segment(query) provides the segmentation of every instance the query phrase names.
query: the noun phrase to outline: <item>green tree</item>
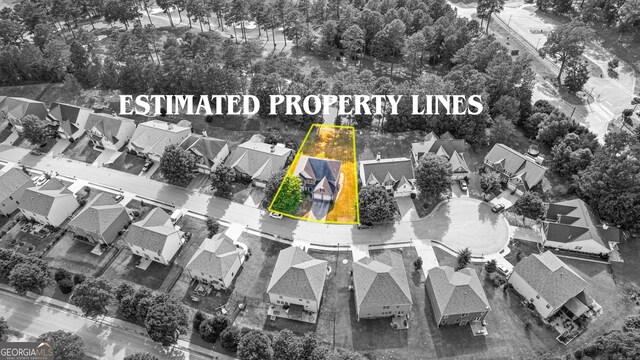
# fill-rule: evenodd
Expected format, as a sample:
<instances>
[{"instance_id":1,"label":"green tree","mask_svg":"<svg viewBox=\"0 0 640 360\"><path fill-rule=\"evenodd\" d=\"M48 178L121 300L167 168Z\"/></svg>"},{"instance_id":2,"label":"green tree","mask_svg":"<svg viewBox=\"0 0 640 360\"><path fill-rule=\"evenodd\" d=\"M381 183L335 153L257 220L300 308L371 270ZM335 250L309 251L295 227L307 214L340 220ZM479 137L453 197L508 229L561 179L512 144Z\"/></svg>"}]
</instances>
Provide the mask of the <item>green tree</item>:
<instances>
[{"instance_id":1,"label":"green tree","mask_svg":"<svg viewBox=\"0 0 640 360\"><path fill-rule=\"evenodd\" d=\"M238 345L237 355L240 360L272 360L274 352L269 337L261 331L252 329L242 336Z\"/></svg>"},{"instance_id":2,"label":"green tree","mask_svg":"<svg viewBox=\"0 0 640 360\"><path fill-rule=\"evenodd\" d=\"M567 68L565 77L564 84L570 92L576 93L576 92L580 91L587 82L589 78L589 70L586 62L580 61L573 59L567 63Z\"/></svg>"},{"instance_id":3,"label":"green tree","mask_svg":"<svg viewBox=\"0 0 640 360\"><path fill-rule=\"evenodd\" d=\"M457 258L457 262L455 270L456 271L462 270L471 264L471 253L470 249L467 247L458 252Z\"/></svg>"},{"instance_id":4,"label":"green tree","mask_svg":"<svg viewBox=\"0 0 640 360\"><path fill-rule=\"evenodd\" d=\"M285 39L294 40L297 47L300 39L307 29L304 23L303 19L303 15L297 10L287 12L283 28L283 32Z\"/></svg>"},{"instance_id":5,"label":"green tree","mask_svg":"<svg viewBox=\"0 0 640 360\"><path fill-rule=\"evenodd\" d=\"M224 329L228 327L229 321L227 317L223 315L207 318L200 324L199 328L199 332L202 338L206 341L211 343L215 343L221 334Z\"/></svg>"},{"instance_id":6,"label":"green tree","mask_svg":"<svg viewBox=\"0 0 640 360\"><path fill-rule=\"evenodd\" d=\"M501 143L508 146L512 146L514 138L516 134L516 130L515 126L512 121L506 119L503 115L499 115L494 121L494 124L490 130L490 142L493 144Z\"/></svg>"},{"instance_id":7,"label":"green tree","mask_svg":"<svg viewBox=\"0 0 640 360\"><path fill-rule=\"evenodd\" d=\"M172 9L175 5L173 0L156 0L156 4L161 8L164 13L166 13L170 21L171 26L175 28L175 26L172 19L171 12Z\"/></svg>"},{"instance_id":8,"label":"green tree","mask_svg":"<svg viewBox=\"0 0 640 360\"><path fill-rule=\"evenodd\" d=\"M264 191L265 196L263 202L270 205L274 198L277 192L287 173L287 169L283 169L277 173L273 174L266 183Z\"/></svg>"},{"instance_id":9,"label":"green tree","mask_svg":"<svg viewBox=\"0 0 640 360\"><path fill-rule=\"evenodd\" d=\"M64 78L64 88L65 92L73 96L79 96L81 93L82 88L79 83L76 77L72 74L67 74Z\"/></svg>"},{"instance_id":10,"label":"green tree","mask_svg":"<svg viewBox=\"0 0 640 360\"><path fill-rule=\"evenodd\" d=\"M165 146L164 152L160 161L160 169L162 176L170 182L176 184L180 184L184 185L189 183L195 176L196 168L196 159L194 155L176 144Z\"/></svg>"},{"instance_id":11,"label":"green tree","mask_svg":"<svg viewBox=\"0 0 640 360\"><path fill-rule=\"evenodd\" d=\"M571 178L582 170L586 169L593 159L593 151L582 142L579 135L575 133L570 133L556 143L551 150L550 164L550 168L556 172L561 176L567 178Z\"/></svg>"},{"instance_id":12,"label":"green tree","mask_svg":"<svg viewBox=\"0 0 640 360\"><path fill-rule=\"evenodd\" d=\"M373 43L374 55L381 58L396 57L401 54L405 43L405 39L406 25L401 20L397 19L387 25L374 36ZM393 63L392 61L391 69L391 73L393 73Z\"/></svg>"},{"instance_id":13,"label":"green tree","mask_svg":"<svg viewBox=\"0 0 640 360\"><path fill-rule=\"evenodd\" d=\"M525 130L530 137L535 137L538 133L538 128L539 124L547 120L549 115L543 112L535 112L529 116L524 122L523 126Z\"/></svg>"},{"instance_id":14,"label":"green tree","mask_svg":"<svg viewBox=\"0 0 640 360\"><path fill-rule=\"evenodd\" d=\"M545 44L541 49L542 53L549 55L553 59L560 62L560 68L557 79L559 87L561 85L561 79L565 66L569 61L577 59L584 51L587 41L593 37L593 31L586 26L585 24L578 20L574 20L569 23L557 26L549 35Z\"/></svg>"},{"instance_id":15,"label":"green tree","mask_svg":"<svg viewBox=\"0 0 640 360\"><path fill-rule=\"evenodd\" d=\"M489 26L492 14L496 13L500 13L504 8L505 0L479 0L476 8L478 16L483 20L487 19L486 20L487 24L486 28L486 32L488 35Z\"/></svg>"},{"instance_id":16,"label":"green tree","mask_svg":"<svg viewBox=\"0 0 640 360\"><path fill-rule=\"evenodd\" d=\"M494 259L492 259L486 263L484 268L485 270L488 274L492 274L496 272L497 270L497 261Z\"/></svg>"},{"instance_id":17,"label":"green tree","mask_svg":"<svg viewBox=\"0 0 640 360\"><path fill-rule=\"evenodd\" d=\"M136 354L132 354L125 357L124 360L159 360L156 356L152 355L149 353L134 353Z\"/></svg>"},{"instance_id":18,"label":"green tree","mask_svg":"<svg viewBox=\"0 0 640 360\"><path fill-rule=\"evenodd\" d=\"M9 283L19 295L25 295L28 291L35 292L41 291L46 285L49 279L49 273L39 265L32 263L24 262L26 263L20 263L14 266L9 275Z\"/></svg>"},{"instance_id":19,"label":"green tree","mask_svg":"<svg viewBox=\"0 0 640 360\"><path fill-rule=\"evenodd\" d=\"M637 345L640 341L640 331L630 331L626 332L618 330L615 330L604 333L606 334L600 336L592 343L582 349L584 355L594 359L636 359L640 357L640 347Z\"/></svg>"},{"instance_id":20,"label":"green tree","mask_svg":"<svg viewBox=\"0 0 640 360\"><path fill-rule=\"evenodd\" d=\"M48 123L45 120L41 119L34 115L26 115L22 120L23 132L25 137L31 144L38 145L46 143L50 135L50 131Z\"/></svg>"},{"instance_id":21,"label":"green tree","mask_svg":"<svg viewBox=\"0 0 640 360\"><path fill-rule=\"evenodd\" d=\"M128 296L132 296L135 294L135 290L132 285L127 282L122 282L116 288L114 294L115 299L120 303L124 298Z\"/></svg>"},{"instance_id":22,"label":"green tree","mask_svg":"<svg viewBox=\"0 0 640 360\"><path fill-rule=\"evenodd\" d=\"M546 213L546 209L544 204L542 200L539 195L535 193L530 191L521 196L515 203L514 207L516 214L535 220L542 219Z\"/></svg>"},{"instance_id":23,"label":"green tree","mask_svg":"<svg viewBox=\"0 0 640 360\"><path fill-rule=\"evenodd\" d=\"M220 227L219 222L215 219L208 216L207 216L206 220L206 224L208 232L208 236L211 237L217 233L218 233Z\"/></svg>"},{"instance_id":24,"label":"green tree","mask_svg":"<svg viewBox=\"0 0 640 360\"><path fill-rule=\"evenodd\" d=\"M538 132L537 139L543 142L549 146L553 146L556 140L561 139L569 133L577 129L578 128L578 124L561 111L556 109L553 113L543 120L538 126Z\"/></svg>"},{"instance_id":25,"label":"green tree","mask_svg":"<svg viewBox=\"0 0 640 360\"><path fill-rule=\"evenodd\" d=\"M138 8L138 2L135 0L106 0L103 9L104 20L109 24L112 24L116 22L121 22L127 31L129 27L129 22L137 19L139 15Z\"/></svg>"},{"instance_id":26,"label":"green tree","mask_svg":"<svg viewBox=\"0 0 640 360\"><path fill-rule=\"evenodd\" d=\"M226 350L232 352L236 352L237 350L241 335L240 330L235 326L230 326L224 329L220 335L220 345Z\"/></svg>"},{"instance_id":27,"label":"green tree","mask_svg":"<svg viewBox=\"0 0 640 360\"><path fill-rule=\"evenodd\" d=\"M72 298L71 299L71 303L77 306L82 310L84 315L88 317L93 318L106 315L108 311L107 307L110 305L114 298L113 294L113 289L110 283L103 279L90 278L78 285Z\"/></svg>"},{"instance_id":28,"label":"green tree","mask_svg":"<svg viewBox=\"0 0 640 360\"><path fill-rule=\"evenodd\" d=\"M39 336L38 341L48 341L52 346L54 354L54 360L81 360L85 358L85 344L83 339L78 335L61 330L48 332Z\"/></svg>"},{"instance_id":29,"label":"green tree","mask_svg":"<svg viewBox=\"0 0 640 360\"><path fill-rule=\"evenodd\" d=\"M7 322L4 317L0 317L0 341L5 341L5 336L8 335L9 331L9 327Z\"/></svg>"},{"instance_id":30,"label":"green tree","mask_svg":"<svg viewBox=\"0 0 640 360\"><path fill-rule=\"evenodd\" d=\"M364 48L364 33L358 25L354 24L349 27L342 35L341 43L345 49L348 56L354 60L356 60L359 53L363 52Z\"/></svg>"},{"instance_id":31,"label":"green tree","mask_svg":"<svg viewBox=\"0 0 640 360\"><path fill-rule=\"evenodd\" d=\"M304 197L301 188L302 184L300 178L296 176L286 175L284 179L277 195L276 196L272 205L272 209L279 212L289 214L295 214Z\"/></svg>"},{"instance_id":32,"label":"green tree","mask_svg":"<svg viewBox=\"0 0 640 360\"><path fill-rule=\"evenodd\" d=\"M368 185L360 189L359 196L360 221L364 224L373 224L393 221L399 210L395 199L387 191L384 187L377 185Z\"/></svg>"},{"instance_id":33,"label":"green tree","mask_svg":"<svg viewBox=\"0 0 640 360\"><path fill-rule=\"evenodd\" d=\"M625 320L624 327L623 326L624 331L639 331L640 329L640 314L629 315ZM0 323L2 322L0 319Z\"/></svg>"},{"instance_id":34,"label":"green tree","mask_svg":"<svg viewBox=\"0 0 640 360\"><path fill-rule=\"evenodd\" d=\"M426 153L419 161L415 173L416 181L416 185L420 192L420 196L424 199L429 200L440 200L441 196L449 190L452 183L452 171L451 164L444 157L430 153Z\"/></svg>"},{"instance_id":35,"label":"green tree","mask_svg":"<svg viewBox=\"0 0 640 360\"><path fill-rule=\"evenodd\" d=\"M282 329L274 335L272 340L273 354L273 360L279 360L300 359L302 354L302 344L301 339L288 329Z\"/></svg>"},{"instance_id":36,"label":"green tree","mask_svg":"<svg viewBox=\"0 0 640 360\"><path fill-rule=\"evenodd\" d=\"M492 171L488 171L480 174L480 182L481 188L484 192L488 194L500 189L501 187L501 182L500 175L496 172Z\"/></svg>"},{"instance_id":37,"label":"green tree","mask_svg":"<svg viewBox=\"0 0 640 360\"><path fill-rule=\"evenodd\" d=\"M186 330L188 325L188 315L186 310L180 301L167 294L162 294L156 296L148 310L145 321L144 321L147 332L152 340L159 343L163 346L169 346L177 343L178 334L186 334Z\"/></svg>"},{"instance_id":38,"label":"green tree","mask_svg":"<svg viewBox=\"0 0 640 360\"><path fill-rule=\"evenodd\" d=\"M211 173L210 177L212 182L211 187L214 191L214 195L225 198L229 199L233 197L232 187L232 183L235 179L234 173L232 169L224 165L220 165Z\"/></svg>"}]
</instances>

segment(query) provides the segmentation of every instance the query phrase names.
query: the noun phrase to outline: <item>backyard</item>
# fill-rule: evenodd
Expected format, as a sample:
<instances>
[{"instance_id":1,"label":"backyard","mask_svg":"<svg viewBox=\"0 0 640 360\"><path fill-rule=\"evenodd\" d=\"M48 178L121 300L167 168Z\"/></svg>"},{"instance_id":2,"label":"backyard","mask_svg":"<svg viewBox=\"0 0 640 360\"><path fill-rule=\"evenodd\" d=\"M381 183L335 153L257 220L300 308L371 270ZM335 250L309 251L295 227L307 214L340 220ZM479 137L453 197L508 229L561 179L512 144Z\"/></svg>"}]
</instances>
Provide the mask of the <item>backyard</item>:
<instances>
[{"instance_id":1,"label":"backyard","mask_svg":"<svg viewBox=\"0 0 640 360\"><path fill-rule=\"evenodd\" d=\"M87 276L92 276L99 272L117 252L117 249L112 247L99 256L91 253L92 249L97 245L82 240L76 239L74 233L68 231L51 249L43 258L48 262L50 267L56 269L64 269L75 274L83 274Z\"/></svg>"},{"instance_id":2,"label":"backyard","mask_svg":"<svg viewBox=\"0 0 640 360\"><path fill-rule=\"evenodd\" d=\"M128 248L124 248L108 267L102 277L114 283L117 283L123 280L127 281L156 290L160 289L171 271L173 266L169 265L168 266L152 261L148 268L144 270L137 268L136 265L140 260L140 256L134 255Z\"/></svg>"},{"instance_id":3,"label":"backyard","mask_svg":"<svg viewBox=\"0 0 640 360\"><path fill-rule=\"evenodd\" d=\"M89 135L85 135L77 139L69 146L66 149L63 153L64 156L72 159L78 161L84 162L90 164L94 162L98 157L102 153L93 148L94 146L90 139Z\"/></svg>"}]
</instances>

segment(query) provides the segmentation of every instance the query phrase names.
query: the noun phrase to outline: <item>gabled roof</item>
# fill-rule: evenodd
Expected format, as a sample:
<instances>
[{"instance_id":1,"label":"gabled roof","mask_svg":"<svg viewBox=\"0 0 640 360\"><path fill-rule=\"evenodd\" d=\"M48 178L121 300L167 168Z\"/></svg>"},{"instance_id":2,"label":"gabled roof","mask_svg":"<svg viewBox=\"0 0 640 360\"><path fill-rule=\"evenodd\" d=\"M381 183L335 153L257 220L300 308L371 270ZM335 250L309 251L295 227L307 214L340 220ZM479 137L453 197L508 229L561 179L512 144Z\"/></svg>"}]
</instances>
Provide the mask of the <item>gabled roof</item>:
<instances>
[{"instance_id":1,"label":"gabled roof","mask_svg":"<svg viewBox=\"0 0 640 360\"><path fill-rule=\"evenodd\" d=\"M393 158L385 159L360 161L361 175L361 179L365 185L377 184L381 185L389 180L394 181L398 187L398 182L403 178L410 180L415 179L413 165L410 159L403 157L398 158Z\"/></svg>"},{"instance_id":2,"label":"gabled roof","mask_svg":"<svg viewBox=\"0 0 640 360\"><path fill-rule=\"evenodd\" d=\"M239 145L233 152L230 157L229 163L231 168L240 173L248 175L253 179L267 181L271 176L279 171L284 167L288 157L292 151L282 145L273 145L260 142L264 137L254 135L250 140Z\"/></svg>"},{"instance_id":3,"label":"gabled roof","mask_svg":"<svg viewBox=\"0 0 640 360\"><path fill-rule=\"evenodd\" d=\"M433 268L428 271L428 285L431 286L435 299L433 299L438 307L441 315L453 315L480 312L490 310L489 303L485 293L475 270L471 268L467 268L456 271L447 265Z\"/></svg>"},{"instance_id":4,"label":"gabled roof","mask_svg":"<svg viewBox=\"0 0 640 360\"><path fill-rule=\"evenodd\" d=\"M64 130L66 134L71 135L81 129L85 128L86 123L88 116L94 111L84 108L69 104L53 102L48 115L49 120L60 122L60 127Z\"/></svg>"},{"instance_id":5,"label":"gabled roof","mask_svg":"<svg viewBox=\"0 0 640 360\"><path fill-rule=\"evenodd\" d=\"M12 168L7 171L3 173L0 173L0 201L3 201L13 195L17 190L21 188L27 184L34 185L29 176L20 170L15 168Z\"/></svg>"},{"instance_id":6,"label":"gabled roof","mask_svg":"<svg viewBox=\"0 0 640 360\"><path fill-rule=\"evenodd\" d=\"M88 202L83 210L69 222L69 226L76 227L82 229L88 233L103 235L113 226L116 220L124 218L129 219L126 209L123 205L117 203L111 195L106 193L101 193Z\"/></svg>"},{"instance_id":7,"label":"gabled roof","mask_svg":"<svg viewBox=\"0 0 640 360\"><path fill-rule=\"evenodd\" d=\"M165 211L160 208L153 208L145 218L140 221L133 223L130 227L126 238L126 242L144 249L153 251L161 254L166 244L167 238L179 230L176 230L171 222L170 217Z\"/></svg>"},{"instance_id":8,"label":"gabled roof","mask_svg":"<svg viewBox=\"0 0 640 360\"><path fill-rule=\"evenodd\" d=\"M447 158L452 166L453 172L470 172L469 167L464 156L464 153L468 147L464 139L456 139L448 132L439 137L432 132L425 137L425 141L417 143L412 143L412 153L415 161L418 161L424 154L429 153L435 154Z\"/></svg>"},{"instance_id":9,"label":"gabled roof","mask_svg":"<svg viewBox=\"0 0 640 360\"><path fill-rule=\"evenodd\" d=\"M0 110L5 112L13 118L19 120L20 120L27 115L34 115L44 121L47 117L48 111L46 107L42 102L25 98L17 97L6 97L1 105Z\"/></svg>"},{"instance_id":10,"label":"gabled roof","mask_svg":"<svg viewBox=\"0 0 640 360\"><path fill-rule=\"evenodd\" d=\"M138 125L131 139L130 144L140 151L146 153L152 153L161 156L164 152L166 146L179 143L187 136L191 133L191 128L181 121L180 123L174 124L158 120L152 120Z\"/></svg>"},{"instance_id":11,"label":"gabled roof","mask_svg":"<svg viewBox=\"0 0 640 360\"><path fill-rule=\"evenodd\" d=\"M579 294L590 285L572 269L557 257L551 251L547 251L541 254L532 254L527 257L516 264L512 273L518 275L555 309L557 309L569 300Z\"/></svg>"},{"instance_id":12,"label":"gabled roof","mask_svg":"<svg viewBox=\"0 0 640 360\"><path fill-rule=\"evenodd\" d=\"M235 246L232 239L222 233L219 233L210 238L205 239L192 257L187 266L188 269L212 276L214 278L223 279L228 273L236 260L238 260L242 251Z\"/></svg>"},{"instance_id":13,"label":"gabled roof","mask_svg":"<svg viewBox=\"0 0 640 360\"><path fill-rule=\"evenodd\" d=\"M279 294L287 297L314 300L319 303L321 299L327 272L327 261L316 259L297 247L294 246L281 250L275 265L267 290L268 293Z\"/></svg>"},{"instance_id":14,"label":"gabled roof","mask_svg":"<svg viewBox=\"0 0 640 360\"><path fill-rule=\"evenodd\" d=\"M316 181L316 189L324 189L326 193L333 195L336 189L337 183L340 175L341 161L337 160L328 159L305 156L301 156L298 160L294 173L294 174L305 179Z\"/></svg>"},{"instance_id":15,"label":"gabled roof","mask_svg":"<svg viewBox=\"0 0 640 360\"><path fill-rule=\"evenodd\" d=\"M500 166L514 177L520 177L523 181L527 191L539 183L543 178L547 168L538 164L531 158L522 154L515 150L503 144L496 144L485 157L485 162L491 165L500 164Z\"/></svg>"},{"instance_id":16,"label":"gabled roof","mask_svg":"<svg viewBox=\"0 0 640 360\"><path fill-rule=\"evenodd\" d=\"M21 209L29 212L47 217L49 214L53 205L57 199L73 195L63 183L56 179L52 178L39 187L34 187L26 189L19 207Z\"/></svg>"},{"instance_id":17,"label":"gabled roof","mask_svg":"<svg viewBox=\"0 0 640 360\"><path fill-rule=\"evenodd\" d=\"M207 166L213 166L213 161L216 157L227 144L226 140L219 139L196 134L190 134L181 144L182 148L191 152L195 155L202 158Z\"/></svg>"},{"instance_id":18,"label":"gabled roof","mask_svg":"<svg viewBox=\"0 0 640 360\"><path fill-rule=\"evenodd\" d=\"M396 252L387 250L373 258L366 257L353 263L353 279L355 290L355 299L358 307L379 306L399 304L412 304L411 296L402 256Z\"/></svg>"},{"instance_id":19,"label":"gabled roof","mask_svg":"<svg viewBox=\"0 0 640 360\"><path fill-rule=\"evenodd\" d=\"M620 238L620 232L616 227L604 225L596 213L583 201L579 199L575 199L562 202L547 204L547 210L545 218L545 224L546 238L550 241L566 243L587 240L592 240L609 249L609 241L619 242Z\"/></svg>"},{"instance_id":20,"label":"gabled roof","mask_svg":"<svg viewBox=\"0 0 640 360\"><path fill-rule=\"evenodd\" d=\"M123 136L121 133L122 125L127 123L135 125L135 121L130 119L120 117L104 113L91 113L89 116L85 125L85 130L89 131L91 137L93 131L109 140L113 144L118 143Z\"/></svg>"}]
</instances>

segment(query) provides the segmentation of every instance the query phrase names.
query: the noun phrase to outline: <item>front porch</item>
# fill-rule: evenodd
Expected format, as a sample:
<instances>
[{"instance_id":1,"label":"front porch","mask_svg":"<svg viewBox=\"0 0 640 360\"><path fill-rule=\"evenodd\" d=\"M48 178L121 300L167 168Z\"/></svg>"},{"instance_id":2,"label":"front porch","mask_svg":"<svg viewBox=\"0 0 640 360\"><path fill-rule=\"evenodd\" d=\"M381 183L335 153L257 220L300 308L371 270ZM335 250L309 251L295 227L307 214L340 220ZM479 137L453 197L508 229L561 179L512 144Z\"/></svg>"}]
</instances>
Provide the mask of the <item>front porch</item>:
<instances>
[{"instance_id":1,"label":"front porch","mask_svg":"<svg viewBox=\"0 0 640 360\"><path fill-rule=\"evenodd\" d=\"M318 313L313 312L305 310L303 306L295 304L286 305L270 304L268 308L268 312L267 314L270 320L275 321L277 317L300 321L315 324L317 320Z\"/></svg>"}]
</instances>

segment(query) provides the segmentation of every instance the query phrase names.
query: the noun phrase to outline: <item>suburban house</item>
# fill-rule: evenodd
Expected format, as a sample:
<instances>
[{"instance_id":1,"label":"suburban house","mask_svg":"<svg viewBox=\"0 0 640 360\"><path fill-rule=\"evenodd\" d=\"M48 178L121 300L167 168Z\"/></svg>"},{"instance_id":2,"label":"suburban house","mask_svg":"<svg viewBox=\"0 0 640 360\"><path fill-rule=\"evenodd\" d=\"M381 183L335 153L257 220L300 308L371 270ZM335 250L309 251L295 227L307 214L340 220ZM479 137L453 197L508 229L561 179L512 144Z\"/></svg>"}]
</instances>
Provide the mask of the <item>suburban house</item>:
<instances>
[{"instance_id":1,"label":"suburban house","mask_svg":"<svg viewBox=\"0 0 640 360\"><path fill-rule=\"evenodd\" d=\"M355 303L358 320L372 318L389 317L406 318L410 312L412 302L409 285L402 257L398 252L386 250L373 258L366 257L353 263L353 284L355 295Z\"/></svg>"},{"instance_id":2,"label":"suburban house","mask_svg":"<svg viewBox=\"0 0 640 360\"><path fill-rule=\"evenodd\" d=\"M269 315L316 323L328 269L327 261L314 258L298 247L292 246L280 251L267 290L270 303Z\"/></svg>"},{"instance_id":3,"label":"suburban house","mask_svg":"<svg viewBox=\"0 0 640 360\"><path fill-rule=\"evenodd\" d=\"M490 309L489 303L481 283L475 270L469 267L456 271L452 267L446 266L441 266L429 269L426 281L426 287L436 323L438 326L447 325L456 325L461 326L473 323L480 323L484 320Z\"/></svg>"},{"instance_id":4,"label":"suburban house","mask_svg":"<svg viewBox=\"0 0 640 360\"><path fill-rule=\"evenodd\" d=\"M403 157L398 158L382 159L379 152L375 160L370 160L360 161L359 173L361 182L364 186L377 185L383 186L389 193L396 197L409 196L416 193L415 180L413 165L410 159Z\"/></svg>"},{"instance_id":5,"label":"suburban house","mask_svg":"<svg viewBox=\"0 0 640 360\"><path fill-rule=\"evenodd\" d=\"M229 167L234 170L237 178L251 180L256 187L264 187L271 176L279 172L286 164L293 151L287 148L282 144L275 145L264 143L265 136L257 134L252 136L250 140L239 145L232 153L228 161Z\"/></svg>"},{"instance_id":6,"label":"suburban house","mask_svg":"<svg viewBox=\"0 0 640 360\"><path fill-rule=\"evenodd\" d=\"M49 111L48 118L50 121L59 125L57 132L61 137L70 141L74 141L83 135L85 131L85 127L89 115L94 112L90 109L84 108L73 105L54 102Z\"/></svg>"},{"instance_id":7,"label":"suburban house","mask_svg":"<svg viewBox=\"0 0 640 360\"><path fill-rule=\"evenodd\" d=\"M547 209L543 226L545 238L543 246L568 251L604 256L609 253L611 249L609 242L619 242L621 233L618 228L604 224L597 215L586 203L579 199L575 199L557 203L546 204Z\"/></svg>"},{"instance_id":8,"label":"suburban house","mask_svg":"<svg viewBox=\"0 0 640 360\"><path fill-rule=\"evenodd\" d=\"M196 158L197 167L198 171L207 174L213 172L226 159L229 154L229 147L227 141L211 137L205 135L191 134L179 145L184 149L192 153Z\"/></svg>"},{"instance_id":9,"label":"suburban house","mask_svg":"<svg viewBox=\"0 0 640 360\"><path fill-rule=\"evenodd\" d=\"M52 178L39 187L35 187L27 188L24 192L22 200L18 206L26 218L34 220L42 224L57 227L61 225L79 206L77 199L64 183L56 179Z\"/></svg>"},{"instance_id":10,"label":"suburban house","mask_svg":"<svg viewBox=\"0 0 640 360\"><path fill-rule=\"evenodd\" d=\"M12 168L7 171L0 174L0 215L8 216L18 209L18 206L22 200L25 190L35 186L30 177L24 172L16 168Z\"/></svg>"},{"instance_id":11,"label":"suburban house","mask_svg":"<svg viewBox=\"0 0 640 360\"><path fill-rule=\"evenodd\" d=\"M183 243L182 234L179 230L175 228L168 214L162 208L155 208L147 214L145 218L132 224L128 229L125 241L133 253L147 260L157 262L165 265L169 264Z\"/></svg>"},{"instance_id":12,"label":"suburban house","mask_svg":"<svg viewBox=\"0 0 640 360\"><path fill-rule=\"evenodd\" d=\"M522 195L541 182L547 169L536 162L534 158L523 154L503 144L496 144L485 157L484 164L485 169L491 170L495 171L501 175L501 180L507 183L508 188L518 195Z\"/></svg>"},{"instance_id":13,"label":"suburban house","mask_svg":"<svg viewBox=\"0 0 640 360\"><path fill-rule=\"evenodd\" d=\"M135 121L133 120L103 113L91 113L88 118L85 125L85 129L89 136L95 147L103 149L118 151L123 148L132 137L136 129Z\"/></svg>"},{"instance_id":14,"label":"suburban house","mask_svg":"<svg viewBox=\"0 0 640 360\"><path fill-rule=\"evenodd\" d=\"M210 284L216 289L228 289L242 264L242 258L245 252L236 246L231 238L222 233L219 233L210 238L205 239L186 266L188 272L192 279L196 279L201 282L206 284Z\"/></svg>"},{"instance_id":15,"label":"suburban house","mask_svg":"<svg viewBox=\"0 0 640 360\"><path fill-rule=\"evenodd\" d=\"M452 180L461 180L467 178L470 173L470 169L464 154L468 148L468 144L462 139L455 139L448 131L439 137L435 133L431 132L425 138L424 142L412 143L412 157L413 161L416 166L424 154L430 153L442 156L448 160L452 167L453 173Z\"/></svg>"},{"instance_id":16,"label":"suburban house","mask_svg":"<svg viewBox=\"0 0 640 360\"><path fill-rule=\"evenodd\" d=\"M340 190L341 172L340 174L341 161L328 159L305 156L301 156L298 160L296 167L293 174L300 177L302 182L302 190L311 194L314 200L329 201L335 201Z\"/></svg>"},{"instance_id":17,"label":"suburban house","mask_svg":"<svg viewBox=\"0 0 640 360\"><path fill-rule=\"evenodd\" d=\"M85 206L68 224L70 230L79 235L86 238L93 243L98 243L108 245L113 243L117 237L119 232L129 224L131 220L124 206L116 202L111 194L105 193L100 193L85 205Z\"/></svg>"},{"instance_id":18,"label":"suburban house","mask_svg":"<svg viewBox=\"0 0 640 360\"><path fill-rule=\"evenodd\" d=\"M16 97L6 97L3 101L0 108L0 118L4 118L6 117L13 126L16 131L21 132L23 131L22 120L26 115L33 115L42 120L46 120L47 118L48 111L44 103L26 98Z\"/></svg>"},{"instance_id":19,"label":"suburban house","mask_svg":"<svg viewBox=\"0 0 640 360\"><path fill-rule=\"evenodd\" d=\"M508 280L513 287L528 303L532 304L541 316L546 319L561 311L566 314L571 314L570 318L582 316L593 307L599 306L584 292L590 286L583 278L551 252L547 251L541 254L531 254L516 264Z\"/></svg>"},{"instance_id":20,"label":"suburban house","mask_svg":"<svg viewBox=\"0 0 640 360\"><path fill-rule=\"evenodd\" d=\"M149 158L154 161L159 161L163 154L167 145L178 145L191 134L191 124L188 120L183 120L176 124L158 120L151 120L138 125L129 143L128 147L129 151L134 152L139 156L143 156Z\"/></svg>"}]
</instances>

